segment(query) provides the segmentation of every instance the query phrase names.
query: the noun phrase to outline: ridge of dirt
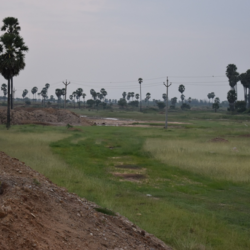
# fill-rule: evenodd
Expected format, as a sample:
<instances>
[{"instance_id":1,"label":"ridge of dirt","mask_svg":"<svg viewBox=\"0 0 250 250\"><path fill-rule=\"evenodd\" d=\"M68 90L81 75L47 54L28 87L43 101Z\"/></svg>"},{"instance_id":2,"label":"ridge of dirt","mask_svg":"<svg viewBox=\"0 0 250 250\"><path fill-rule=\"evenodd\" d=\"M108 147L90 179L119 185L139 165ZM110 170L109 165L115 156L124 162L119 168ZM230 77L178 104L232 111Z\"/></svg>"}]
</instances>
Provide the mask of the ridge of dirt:
<instances>
[{"instance_id":1,"label":"ridge of dirt","mask_svg":"<svg viewBox=\"0 0 250 250\"><path fill-rule=\"evenodd\" d=\"M87 119L82 117L81 117L75 113L66 109L43 108L39 109L40 108L16 108L13 110L11 110L11 125L29 124L52 125L65 125L67 124L76 125L91 126L93 123ZM6 120L7 118L6 113L6 109L2 109L1 111L0 109L0 124L6 124Z\"/></svg>"},{"instance_id":2,"label":"ridge of dirt","mask_svg":"<svg viewBox=\"0 0 250 250\"><path fill-rule=\"evenodd\" d=\"M0 151L0 249L9 250L28 250L32 249L47 250L90 250L95 249L102 250L106 249L111 250L131 249L144 250L170 250L172 249L155 237L141 229L124 217L117 214L117 216L110 216L96 211L97 205L84 199L79 197L75 194L67 192L67 190L54 184L42 175L27 166L16 158L12 158Z\"/></svg>"}]
</instances>

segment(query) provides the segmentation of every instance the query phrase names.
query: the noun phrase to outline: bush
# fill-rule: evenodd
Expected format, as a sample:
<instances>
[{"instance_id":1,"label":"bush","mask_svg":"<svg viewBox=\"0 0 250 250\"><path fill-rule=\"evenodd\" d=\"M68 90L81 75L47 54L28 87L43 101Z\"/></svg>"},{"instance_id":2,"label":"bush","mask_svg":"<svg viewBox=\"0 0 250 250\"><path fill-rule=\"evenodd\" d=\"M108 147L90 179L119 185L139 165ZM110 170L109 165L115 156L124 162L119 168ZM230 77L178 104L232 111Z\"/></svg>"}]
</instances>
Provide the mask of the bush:
<instances>
[{"instance_id":1,"label":"bush","mask_svg":"<svg viewBox=\"0 0 250 250\"><path fill-rule=\"evenodd\" d=\"M30 100L26 100L25 103L27 105L31 105L31 101Z\"/></svg>"},{"instance_id":2,"label":"bush","mask_svg":"<svg viewBox=\"0 0 250 250\"><path fill-rule=\"evenodd\" d=\"M164 102L157 102L157 105L160 110L164 109L166 105Z\"/></svg>"},{"instance_id":3,"label":"bush","mask_svg":"<svg viewBox=\"0 0 250 250\"><path fill-rule=\"evenodd\" d=\"M181 106L182 111L183 110L186 110L191 108L189 104L185 103L184 102Z\"/></svg>"},{"instance_id":4,"label":"bush","mask_svg":"<svg viewBox=\"0 0 250 250\"><path fill-rule=\"evenodd\" d=\"M118 102L118 106L119 104L120 108L125 108L123 107L127 106L127 103L125 99L121 98Z\"/></svg>"},{"instance_id":5,"label":"bush","mask_svg":"<svg viewBox=\"0 0 250 250\"><path fill-rule=\"evenodd\" d=\"M235 104L235 108L238 113L241 113L247 110L246 107L246 102L244 101L237 101Z\"/></svg>"},{"instance_id":6,"label":"bush","mask_svg":"<svg viewBox=\"0 0 250 250\"><path fill-rule=\"evenodd\" d=\"M134 107L138 107L139 105L139 101L135 100L136 101L131 101L131 102L127 104Z\"/></svg>"}]
</instances>

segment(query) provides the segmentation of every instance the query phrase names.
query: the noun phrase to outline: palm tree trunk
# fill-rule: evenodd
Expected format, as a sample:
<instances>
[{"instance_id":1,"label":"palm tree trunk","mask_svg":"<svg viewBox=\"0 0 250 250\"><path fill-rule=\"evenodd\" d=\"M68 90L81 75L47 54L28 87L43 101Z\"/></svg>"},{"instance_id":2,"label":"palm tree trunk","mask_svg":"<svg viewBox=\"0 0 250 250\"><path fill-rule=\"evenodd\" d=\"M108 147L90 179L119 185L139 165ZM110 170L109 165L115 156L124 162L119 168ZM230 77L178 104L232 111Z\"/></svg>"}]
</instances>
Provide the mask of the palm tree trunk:
<instances>
[{"instance_id":1,"label":"palm tree trunk","mask_svg":"<svg viewBox=\"0 0 250 250\"><path fill-rule=\"evenodd\" d=\"M10 95L11 101L11 109L13 109L13 77L11 77L11 91Z\"/></svg>"},{"instance_id":2,"label":"palm tree trunk","mask_svg":"<svg viewBox=\"0 0 250 250\"><path fill-rule=\"evenodd\" d=\"M10 108L11 104L10 99L11 95L10 97L10 77L8 80L8 93L7 108L7 119L6 128L9 129L10 127Z\"/></svg>"}]
</instances>

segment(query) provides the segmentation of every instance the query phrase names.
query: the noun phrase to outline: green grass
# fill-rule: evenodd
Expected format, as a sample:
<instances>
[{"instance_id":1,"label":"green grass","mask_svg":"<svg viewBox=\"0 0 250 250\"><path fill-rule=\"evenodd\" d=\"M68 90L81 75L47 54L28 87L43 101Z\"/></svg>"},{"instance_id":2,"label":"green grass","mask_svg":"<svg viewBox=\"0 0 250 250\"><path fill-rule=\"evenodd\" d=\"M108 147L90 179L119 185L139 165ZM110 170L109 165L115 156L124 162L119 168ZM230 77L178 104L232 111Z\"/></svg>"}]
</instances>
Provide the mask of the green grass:
<instances>
[{"instance_id":1,"label":"green grass","mask_svg":"<svg viewBox=\"0 0 250 250\"><path fill-rule=\"evenodd\" d=\"M185 113L180 113L178 119L171 118L171 121L182 121L191 123L180 127L176 126L168 130L160 128L96 127L82 127L82 132L68 130L64 127L16 126L8 131L0 126L0 150L20 159L33 168L44 174L52 181L83 197L95 202L106 211L110 210L122 214L138 225L179 250L224 249L250 249L250 208L249 197L250 189L248 161L250 156L249 147L250 138L238 137L243 134L249 134L249 121L245 120L229 119L213 118L214 114L203 114L206 119L194 117L202 114L188 114L189 120L182 117ZM137 182L130 182L113 175L113 173L126 173L143 174L146 178ZM208 141L216 137L226 138L230 143L224 144L212 143ZM140 169L126 169L116 168L117 165L140 165ZM144 114L145 121L149 117L152 121L158 114ZM231 151L233 147L237 148L238 152ZM147 194L153 195L147 198Z\"/></svg>"}]
</instances>

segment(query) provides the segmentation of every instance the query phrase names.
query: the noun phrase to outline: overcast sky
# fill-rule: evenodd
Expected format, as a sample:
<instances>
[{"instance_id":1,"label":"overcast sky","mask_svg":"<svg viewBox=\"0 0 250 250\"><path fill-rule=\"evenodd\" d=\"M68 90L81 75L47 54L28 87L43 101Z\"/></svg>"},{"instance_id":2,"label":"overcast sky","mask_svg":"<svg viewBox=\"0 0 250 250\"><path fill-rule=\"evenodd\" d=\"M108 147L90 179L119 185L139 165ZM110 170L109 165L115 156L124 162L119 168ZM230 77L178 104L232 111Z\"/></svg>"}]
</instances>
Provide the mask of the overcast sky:
<instances>
[{"instance_id":1,"label":"overcast sky","mask_svg":"<svg viewBox=\"0 0 250 250\"><path fill-rule=\"evenodd\" d=\"M21 97L22 91L26 88L29 92L28 96L32 97L30 91L32 87L36 86L41 90L46 83L50 83L49 95L55 95L55 88L63 88L62 81L67 80L71 82L68 88L68 95L81 86L87 95L87 100L91 97L89 92L92 87L97 91L104 87L108 93L107 99L120 98L123 91L139 93L139 85L137 81L139 77L144 79L142 86L142 98L149 91L152 99L160 99L165 91L163 83L168 75L172 85L169 90L170 98L175 96L179 98L178 86L183 83L186 88L184 95L191 98L206 99L209 92L213 92L224 101L229 87L225 74L226 66L231 63L236 64L240 73L250 69L250 34L249 30L250 18L250 0L70 0L45 0L41 1L27 0L8 0L1 5L0 14L1 19L10 16L18 18L21 28L21 35L29 48L26 58L26 67L14 80L17 96ZM243 99L243 86L238 82L239 99ZM1 83L7 82L1 76Z\"/></svg>"}]
</instances>

